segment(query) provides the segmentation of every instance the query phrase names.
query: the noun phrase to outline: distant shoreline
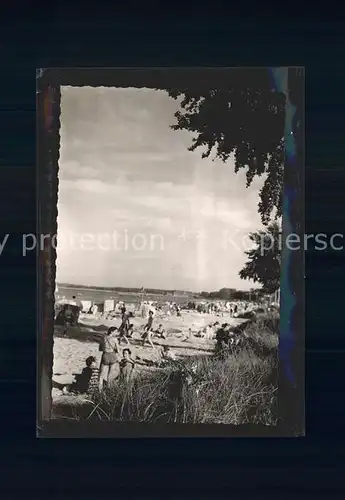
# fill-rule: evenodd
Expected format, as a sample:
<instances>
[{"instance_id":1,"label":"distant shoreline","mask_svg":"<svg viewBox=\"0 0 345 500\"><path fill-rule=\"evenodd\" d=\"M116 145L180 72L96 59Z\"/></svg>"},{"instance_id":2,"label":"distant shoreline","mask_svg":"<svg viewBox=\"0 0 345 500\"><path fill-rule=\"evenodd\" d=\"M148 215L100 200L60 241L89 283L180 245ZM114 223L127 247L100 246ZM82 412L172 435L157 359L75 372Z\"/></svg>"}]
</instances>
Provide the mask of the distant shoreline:
<instances>
[{"instance_id":1,"label":"distant shoreline","mask_svg":"<svg viewBox=\"0 0 345 500\"><path fill-rule=\"evenodd\" d=\"M181 290L167 290L161 289L141 288L119 287L112 287L92 286L67 283L56 283L58 290L63 289L67 291L71 291L97 292L107 294L129 296L141 296L166 297L168 301L175 298L181 300L196 300L200 299L205 300L251 300L252 293L257 293L257 290L247 291L232 289L228 289L224 288L218 291L212 292L196 292Z\"/></svg>"},{"instance_id":2,"label":"distant shoreline","mask_svg":"<svg viewBox=\"0 0 345 500\"><path fill-rule=\"evenodd\" d=\"M134 294L155 295L165 295L169 296L172 295L189 298L190 297L197 297L200 295L197 293L181 291L162 290L154 289L143 289L120 287L109 287L93 286L81 285L66 283L57 283L58 289L75 289L89 291L95 291L116 293L132 295Z\"/></svg>"}]
</instances>

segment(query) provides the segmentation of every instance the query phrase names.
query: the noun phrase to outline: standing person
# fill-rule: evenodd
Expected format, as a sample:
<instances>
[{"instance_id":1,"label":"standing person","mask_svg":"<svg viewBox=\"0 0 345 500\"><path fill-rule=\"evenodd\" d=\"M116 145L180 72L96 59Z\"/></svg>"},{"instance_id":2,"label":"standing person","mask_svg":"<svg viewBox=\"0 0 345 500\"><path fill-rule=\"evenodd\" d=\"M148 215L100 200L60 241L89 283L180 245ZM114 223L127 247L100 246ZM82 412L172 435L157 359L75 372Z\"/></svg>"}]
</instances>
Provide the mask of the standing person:
<instances>
[{"instance_id":1,"label":"standing person","mask_svg":"<svg viewBox=\"0 0 345 500\"><path fill-rule=\"evenodd\" d=\"M205 330L205 339L210 340L211 338L212 332L211 334L211 329L209 325L206 325Z\"/></svg>"},{"instance_id":2,"label":"standing person","mask_svg":"<svg viewBox=\"0 0 345 500\"><path fill-rule=\"evenodd\" d=\"M130 343L128 339L129 323L129 316L127 312L125 307L123 307L122 310L122 322L119 328L119 342L123 339L128 344Z\"/></svg>"},{"instance_id":3,"label":"standing person","mask_svg":"<svg viewBox=\"0 0 345 500\"><path fill-rule=\"evenodd\" d=\"M153 325L153 312L151 309L149 312L149 316L148 321L144 328L144 331L150 331L152 329Z\"/></svg>"},{"instance_id":4,"label":"standing person","mask_svg":"<svg viewBox=\"0 0 345 500\"><path fill-rule=\"evenodd\" d=\"M127 335L127 341L130 338L132 338L134 331L134 326L133 324L129 324ZM129 341L128 342L129 344Z\"/></svg>"},{"instance_id":5,"label":"standing person","mask_svg":"<svg viewBox=\"0 0 345 500\"><path fill-rule=\"evenodd\" d=\"M143 336L142 335L143 343L143 347L145 344L145 342L148 342L152 349L154 349L154 345L152 340L152 336L153 332L152 327L151 329L145 330Z\"/></svg>"},{"instance_id":6,"label":"standing person","mask_svg":"<svg viewBox=\"0 0 345 500\"><path fill-rule=\"evenodd\" d=\"M192 341L193 339L193 333L191 328L189 328L188 333L188 337L189 341Z\"/></svg>"},{"instance_id":7,"label":"standing person","mask_svg":"<svg viewBox=\"0 0 345 500\"><path fill-rule=\"evenodd\" d=\"M123 352L123 356L121 360L119 365L120 367L120 382L125 383L129 383L135 366L135 362L131 357L131 350L128 348L124 348L122 354Z\"/></svg>"},{"instance_id":8,"label":"standing person","mask_svg":"<svg viewBox=\"0 0 345 500\"><path fill-rule=\"evenodd\" d=\"M183 333L182 343L183 342L191 341L193 338L192 330L190 327L188 330L188 334Z\"/></svg>"},{"instance_id":9,"label":"standing person","mask_svg":"<svg viewBox=\"0 0 345 500\"><path fill-rule=\"evenodd\" d=\"M78 323L79 312L76 309L76 308L68 304L65 304L62 309L58 315L59 321L60 319L64 327L64 335L68 333L68 327L71 326L76 326Z\"/></svg>"},{"instance_id":10,"label":"standing person","mask_svg":"<svg viewBox=\"0 0 345 500\"><path fill-rule=\"evenodd\" d=\"M129 324L129 316L126 310L126 308L124 305L121 310L122 316L122 321L119 330L121 334L123 331L126 336L128 330Z\"/></svg>"},{"instance_id":11,"label":"standing person","mask_svg":"<svg viewBox=\"0 0 345 500\"><path fill-rule=\"evenodd\" d=\"M152 328L153 322L153 312L151 309L149 312L149 316L148 321L144 328L144 332L142 337L143 341L143 345L145 345L146 340L150 345L153 349L154 347L152 340L152 334L153 326Z\"/></svg>"},{"instance_id":12,"label":"standing person","mask_svg":"<svg viewBox=\"0 0 345 500\"><path fill-rule=\"evenodd\" d=\"M103 352L100 368L99 387L101 391L103 388L103 382L106 381L107 386L108 386L117 373L117 369L119 349L119 345L116 336L117 331L118 331L117 327L110 327L105 335L101 341L99 346L99 350Z\"/></svg>"},{"instance_id":13,"label":"standing person","mask_svg":"<svg viewBox=\"0 0 345 500\"><path fill-rule=\"evenodd\" d=\"M123 330L119 330L118 341L120 345L123 339L128 346L130 343L129 339L128 337L130 336L129 329L127 333L123 328ZM133 330L130 332L133 333Z\"/></svg>"},{"instance_id":14,"label":"standing person","mask_svg":"<svg viewBox=\"0 0 345 500\"><path fill-rule=\"evenodd\" d=\"M73 309L69 304L65 307L64 312L64 323L67 328L68 325L73 326L74 324L74 318Z\"/></svg>"}]
</instances>

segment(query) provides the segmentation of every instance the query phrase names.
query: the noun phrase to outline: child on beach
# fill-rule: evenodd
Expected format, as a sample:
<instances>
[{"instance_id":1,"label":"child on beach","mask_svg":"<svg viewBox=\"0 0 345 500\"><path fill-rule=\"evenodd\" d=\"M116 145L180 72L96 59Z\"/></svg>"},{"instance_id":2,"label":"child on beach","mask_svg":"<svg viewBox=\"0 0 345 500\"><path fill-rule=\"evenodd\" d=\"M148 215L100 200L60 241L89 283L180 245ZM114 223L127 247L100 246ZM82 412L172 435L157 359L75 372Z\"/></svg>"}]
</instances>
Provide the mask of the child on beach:
<instances>
[{"instance_id":1,"label":"child on beach","mask_svg":"<svg viewBox=\"0 0 345 500\"><path fill-rule=\"evenodd\" d=\"M156 335L160 338L161 338L165 339L166 337L166 333L164 329L163 328L162 324L160 324L155 332Z\"/></svg>"},{"instance_id":2,"label":"child on beach","mask_svg":"<svg viewBox=\"0 0 345 500\"><path fill-rule=\"evenodd\" d=\"M172 352L169 346L165 345L162 349L160 355L161 353L161 360L160 358L159 365L160 367L168 365L169 363L177 361L176 355Z\"/></svg>"},{"instance_id":3,"label":"child on beach","mask_svg":"<svg viewBox=\"0 0 345 500\"><path fill-rule=\"evenodd\" d=\"M74 394L93 393L98 388L99 372L95 357L91 356L85 360L86 365L83 369L81 373L75 375L75 380L72 384L68 386L64 386L62 390L64 394Z\"/></svg>"},{"instance_id":4,"label":"child on beach","mask_svg":"<svg viewBox=\"0 0 345 500\"><path fill-rule=\"evenodd\" d=\"M130 380L135 366L135 362L131 357L131 351L129 348L125 348L124 350L123 348L123 356L120 362L120 382L124 383L128 383Z\"/></svg>"},{"instance_id":5,"label":"child on beach","mask_svg":"<svg viewBox=\"0 0 345 500\"><path fill-rule=\"evenodd\" d=\"M90 367L92 371L88 386L87 393L89 396L93 396L99 389L99 377L100 373L98 365L96 364L96 360L92 355L92 362L90 366Z\"/></svg>"},{"instance_id":6,"label":"child on beach","mask_svg":"<svg viewBox=\"0 0 345 500\"><path fill-rule=\"evenodd\" d=\"M163 347L163 356L166 360L170 360L175 361L177 359L176 356L173 351L171 351L170 347L166 345L164 346Z\"/></svg>"}]
</instances>

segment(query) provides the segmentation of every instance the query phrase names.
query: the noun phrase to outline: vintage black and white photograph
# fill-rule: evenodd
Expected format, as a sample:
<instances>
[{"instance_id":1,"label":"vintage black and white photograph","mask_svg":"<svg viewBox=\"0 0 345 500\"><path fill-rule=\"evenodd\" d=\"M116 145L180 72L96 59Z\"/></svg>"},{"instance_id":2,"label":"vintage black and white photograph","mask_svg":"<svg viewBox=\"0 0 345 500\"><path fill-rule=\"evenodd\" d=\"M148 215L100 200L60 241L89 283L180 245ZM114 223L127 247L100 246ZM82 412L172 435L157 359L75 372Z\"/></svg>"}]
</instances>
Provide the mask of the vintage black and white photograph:
<instances>
[{"instance_id":1,"label":"vintage black and white photograph","mask_svg":"<svg viewBox=\"0 0 345 500\"><path fill-rule=\"evenodd\" d=\"M59 166L58 174L55 302L51 419L172 424L256 424L275 426L277 422L280 316L280 281L281 277L286 105L285 95L274 88L268 69L254 68L230 84L212 88L205 87L168 89L131 86L61 86Z\"/></svg>"}]
</instances>

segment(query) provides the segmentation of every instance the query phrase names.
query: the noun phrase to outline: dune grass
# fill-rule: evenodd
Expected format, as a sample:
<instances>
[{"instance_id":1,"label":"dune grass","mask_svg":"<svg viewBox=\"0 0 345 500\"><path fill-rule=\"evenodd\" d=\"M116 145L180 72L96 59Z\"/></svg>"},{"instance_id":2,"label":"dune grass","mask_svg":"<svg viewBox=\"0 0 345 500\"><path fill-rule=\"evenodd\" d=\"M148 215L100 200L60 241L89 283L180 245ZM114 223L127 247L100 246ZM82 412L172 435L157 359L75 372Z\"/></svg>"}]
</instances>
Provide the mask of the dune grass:
<instances>
[{"instance_id":1,"label":"dune grass","mask_svg":"<svg viewBox=\"0 0 345 500\"><path fill-rule=\"evenodd\" d=\"M196 368L196 373L192 384L183 383L181 375L183 371L182 366L177 365L150 373L141 373L128 385L117 384L95 397L86 408L80 407L74 410L73 418L115 421L199 423L240 424L250 423L269 425L275 425L277 420L277 390L279 317L264 315L248 323L244 335L252 341L237 353L229 354L223 361L210 356L201 356L185 362L187 369L193 364Z\"/></svg>"}]
</instances>

